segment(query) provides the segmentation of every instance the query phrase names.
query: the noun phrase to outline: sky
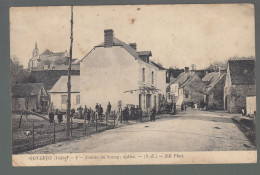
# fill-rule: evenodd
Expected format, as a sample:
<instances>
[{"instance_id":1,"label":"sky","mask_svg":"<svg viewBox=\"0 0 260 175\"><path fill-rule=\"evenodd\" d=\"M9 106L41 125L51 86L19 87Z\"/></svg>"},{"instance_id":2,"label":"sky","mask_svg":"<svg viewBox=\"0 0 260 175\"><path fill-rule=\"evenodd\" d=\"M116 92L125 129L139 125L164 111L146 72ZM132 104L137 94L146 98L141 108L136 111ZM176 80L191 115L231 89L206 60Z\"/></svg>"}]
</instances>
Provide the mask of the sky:
<instances>
[{"instance_id":1,"label":"sky","mask_svg":"<svg viewBox=\"0 0 260 175\"><path fill-rule=\"evenodd\" d=\"M199 68L203 68L216 61L224 61L232 57L242 57L255 56L255 33L254 6L250 4L238 4L186 5L144 5L110 6L74 6L74 18L73 33L74 37L73 46L73 58L82 59L94 46L104 42L104 29L113 29L115 37L127 43L137 43L137 51L152 50L152 55L151 59L160 63L167 68L176 66L180 68L194 64ZM63 6L49 7L14 7L10 8L10 42L11 46L10 55L15 55L24 66L26 68L36 42L40 53L47 49L56 52L69 51L70 45L70 26L71 8Z\"/></svg>"}]
</instances>

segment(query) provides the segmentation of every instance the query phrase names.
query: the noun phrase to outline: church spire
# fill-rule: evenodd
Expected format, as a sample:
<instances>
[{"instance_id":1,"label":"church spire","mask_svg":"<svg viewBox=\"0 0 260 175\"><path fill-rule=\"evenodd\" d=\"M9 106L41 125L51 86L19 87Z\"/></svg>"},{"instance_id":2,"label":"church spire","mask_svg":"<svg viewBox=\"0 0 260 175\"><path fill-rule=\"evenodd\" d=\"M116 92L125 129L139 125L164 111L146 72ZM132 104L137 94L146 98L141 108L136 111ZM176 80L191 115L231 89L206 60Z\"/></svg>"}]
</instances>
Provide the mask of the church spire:
<instances>
[{"instance_id":1,"label":"church spire","mask_svg":"<svg viewBox=\"0 0 260 175\"><path fill-rule=\"evenodd\" d=\"M35 42L35 48L33 49L32 56L34 57L38 55L39 55L39 50L37 46L37 42Z\"/></svg>"}]
</instances>

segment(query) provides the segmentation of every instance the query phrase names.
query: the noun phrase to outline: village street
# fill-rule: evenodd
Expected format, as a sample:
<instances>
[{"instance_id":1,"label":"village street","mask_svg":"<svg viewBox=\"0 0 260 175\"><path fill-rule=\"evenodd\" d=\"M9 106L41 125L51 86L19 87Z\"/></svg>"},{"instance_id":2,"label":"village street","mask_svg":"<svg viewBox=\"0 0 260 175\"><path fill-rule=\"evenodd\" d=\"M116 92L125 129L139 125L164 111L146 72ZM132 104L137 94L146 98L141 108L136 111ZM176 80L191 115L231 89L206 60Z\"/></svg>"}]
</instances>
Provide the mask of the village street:
<instances>
[{"instance_id":1,"label":"village street","mask_svg":"<svg viewBox=\"0 0 260 175\"><path fill-rule=\"evenodd\" d=\"M186 151L208 151L249 150L256 149L239 129L231 119L232 115L223 112L219 113L187 109L187 111L180 111L175 115L170 115L166 114L158 116L159 119L154 122L147 122L130 125L96 134L68 142L64 142L51 145L30 151L25 153L60 153L107 152L163 152Z\"/></svg>"}]
</instances>

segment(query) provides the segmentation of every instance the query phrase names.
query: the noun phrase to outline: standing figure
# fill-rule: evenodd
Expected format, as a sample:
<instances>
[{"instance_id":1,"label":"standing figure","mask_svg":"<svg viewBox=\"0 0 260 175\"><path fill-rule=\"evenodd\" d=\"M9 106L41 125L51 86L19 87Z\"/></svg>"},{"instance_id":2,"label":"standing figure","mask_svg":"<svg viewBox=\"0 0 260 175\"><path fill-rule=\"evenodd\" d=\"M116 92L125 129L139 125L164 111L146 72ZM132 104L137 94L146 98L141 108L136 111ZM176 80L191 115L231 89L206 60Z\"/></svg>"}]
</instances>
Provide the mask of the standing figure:
<instances>
[{"instance_id":1,"label":"standing figure","mask_svg":"<svg viewBox=\"0 0 260 175\"><path fill-rule=\"evenodd\" d=\"M108 102L107 108L107 112L110 113L111 111L111 107L112 109L110 102Z\"/></svg>"},{"instance_id":2,"label":"standing figure","mask_svg":"<svg viewBox=\"0 0 260 175\"><path fill-rule=\"evenodd\" d=\"M90 107L87 111L86 115L88 122L89 123L90 123L91 113L92 109Z\"/></svg>"},{"instance_id":3,"label":"standing figure","mask_svg":"<svg viewBox=\"0 0 260 175\"><path fill-rule=\"evenodd\" d=\"M86 117L88 112L87 106L85 105L83 112L83 116Z\"/></svg>"},{"instance_id":4,"label":"standing figure","mask_svg":"<svg viewBox=\"0 0 260 175\"><path fill-rule=\"evenodd\" d=\"M131 114L130 119L135 119L135 106L133 106L135 105L131 106L130 111Z\"/></svg>"},{"instance_id":5,"label":"standing figure","mask_svg":"<svg viewBox=\"0 0 260 175\"><path fill-rule=\"evenodd\" d=\"M185 110L184 109L184 105L185 104L181 103L181 111Z\"/></svg>"},{"instance_id":6,"label":"standing figure","mask_svg":"<svg viewBox=\"0 0 260 175\"><path fill-rule=\"evenodd\" d=\"M63 120L63 116L61 112L59 111L57 116L59 125L60 125Z\"/></svg>"},{"instance_id":7,"label":"standing figure","mask_svg":"<svg viewBox=\"0 0 260 175\"><path fill-rule=\"evenodd\" d=\"M184 106L185 112L187 108L187 107L185 104Z\"/></svg>"},{"instance_id":8,"label":"standing figure","mask_svg":"<svg viewBox=\"0 0 260 175\"><path fill-rule=\"evenodd\" d=\"M83 109L80 105L78 109L77 108L78 114L79 112L78 118L82 119L83 117L82 112L83 114Z\"/></svg>"},{"instance_id":9,"label":"standing figure","mask_svg":"<svg viewBox=\"0 0 260 175\"><path fill-rule=\"evenodd\" d=\"M156 115L156 111L155 107L153 107L150 113L150 121L155 121Z\"/></svg>"},{"instance_id":10,"label":"standing figure","mask_svg":"<svg viewBox=\"0 0 260 175\"><path fill-rule=\"evenodd\" d=\"M100 116L100 120L103 115L103 108L100 103L98 111L98 117L99 115L98 119Z\"/></svg>"},{"instance_id":11,"label":"standing figure","mask_svg":"<svg viewBox=\"0 0 260 175\"><path fill-rule=\"evenodd\" d=\"M95 108L96 111L94 112L98 112L99 106L97 102Z\"/></svg>"},{"instance_id":12,"label":"standing figure","mask_svg":"<svg viewBox=\"0 0 260 175\"><path fill-rule=\"evenodd\" d=\"M49 124L51 125L54 121L54 113L51 111L50 110L49 117Z\"/></svg>"},{"instance_id":13,"label":"standing figure","mask_svg":"<svg viewBox=\"0 0 260 175\"><path fill-rule=\"evenodd\" d=\"M128 123L129 117L129 111L127 107L126 106L122 112L123 114L123 121L124 123Z\"/></svg>"}]
</instances>

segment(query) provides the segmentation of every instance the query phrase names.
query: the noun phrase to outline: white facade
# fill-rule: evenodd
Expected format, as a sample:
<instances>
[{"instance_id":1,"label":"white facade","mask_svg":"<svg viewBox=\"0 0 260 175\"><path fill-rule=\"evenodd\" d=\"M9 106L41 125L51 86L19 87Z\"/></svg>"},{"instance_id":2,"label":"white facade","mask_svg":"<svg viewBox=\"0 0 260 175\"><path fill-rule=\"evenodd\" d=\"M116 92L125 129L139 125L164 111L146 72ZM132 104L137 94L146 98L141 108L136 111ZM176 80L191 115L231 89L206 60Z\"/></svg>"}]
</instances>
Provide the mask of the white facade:
<instances>
[{"instance_id":1,"label":"white facade","mask_svg":"<svg viewBox=\"0 0 260 175\"><path fill-rule=\"evenodd\" d=\"M50 93L50 99L54 109L57 109L62 111L66 111L67 107L67 100L66 102L67 97L67 93ZM80 105L80 93L71 93L71 110L72 108L77 109Z\"/></svg>"},{"instance_id":2,"label":"white facade","mask_svg":"<svg viewBox=\"0 0 260 175\"><path fill-rule=\"evenodd\" d=\"M105 111L109 101L112 106L112 110L117 110L119 101L122 101L122 107L124 107L128 104L137 105L141 106L143 110L149 110L154 106L158 107L158 93L166 95L166 70L159 70L159 68L152 64L148 63L133 55L133 51L136 55L136 50L128 48L126 49L121 45L115 45L111 47L95 47L81 60L80 67L80 84L81 104L82 106L86 105L89 107L94 108L97 103L102 105ZM152 89L160 89L158 92L146 91L142 94L141 88L148 87Z\"/></svg>"},{"instance_id":3,"label":"white facade","mask_svg":"<svg viewBox=\"0 0 260 175\"><path fill-rule=\"evenodd\" d=\"M61 76L60 78L52 88L49 92L50 98L50 100L52 104L54 109L59 109L57 110L65 111L67 107L67 97L68 99L67 92L67 87L68 77L66 76ZM71 76L71 108L77 109L80 105L80 87L79 89L80 81L80 76L78 75L75 75Z\"/></svg>"},{"instance_id":4,"label":"white facade","mask_svg":"<svg viewBox=\"0 0 260 175\"><path fill-rule=\"evenodd\" d=\"M256 96L249 96L247 97L246 98L246 113L249 114L253 115L254 113L255 111L256 113Z\"/></svg>"}]
</instances>

